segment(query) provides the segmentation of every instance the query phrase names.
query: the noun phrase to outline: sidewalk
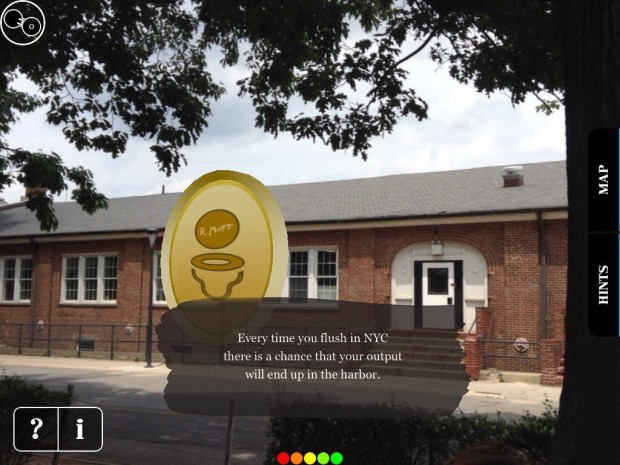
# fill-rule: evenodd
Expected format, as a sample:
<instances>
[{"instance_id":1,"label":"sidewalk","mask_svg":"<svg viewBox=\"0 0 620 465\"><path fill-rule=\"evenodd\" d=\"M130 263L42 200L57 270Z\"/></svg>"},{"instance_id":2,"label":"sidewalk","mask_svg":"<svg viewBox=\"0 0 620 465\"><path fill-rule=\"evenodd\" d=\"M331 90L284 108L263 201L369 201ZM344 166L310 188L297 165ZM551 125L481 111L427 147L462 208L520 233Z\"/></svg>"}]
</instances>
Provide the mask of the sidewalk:
<instances>
[{"instance_id":1,"label":"sidewalk","mask_svg":"<svg viewBox=\"0 0 620 465\"><path fill-rule=\"evenodd\" d=\"M560 387L543 386L539 384L532 384L521 382L473 381L468 386L469 392L462 399L459 409L466 413L494 414L499 411L504 419L514 419L523 415L526 411L535 415L541 415L545 410L545 402L548 401L551 407L555 409L559 408Z\"/></svg>"},{"instance_id":2,"label":"sidewalk","mask_svg":"<svg viewBox=\"0 0 620 465\"><path fill-rule=\"evenodd\" d=\"M546 400L554 408L558 408L561 388L521 382L501 382L494 380L471 381L468 386L469 392L463 397L458 409L465 413L495 414L499 411L505 419L514 419L522 415L527 411L535 415L539 415L545 411L545 404ZM0 370L5 366L41 368L45 367L75 370L99 370L120 373L129 373L165 379L170 371L162 362L154 363L152 368L145 368L145 362L141 362L79 358L42 357L34 356L0 355Z\"/></svg>"},{"instance_id":3,"label":"sidewalk","mask_svg":"<svg viewBox=\"0 0 620 465\"><path fill-rule=\"evenodd\" d=\"M140 372L143 374L167 375L169 371L164 362L153 362L153 368L146 368L144 361L137 362L125 360L117 360L69 357L52 357L21 355L8 355L2 354L0 357L0 367L5 366L40 367L47 367L73 369L106 370L126 372Z\"/></svg>"}]
</instances>

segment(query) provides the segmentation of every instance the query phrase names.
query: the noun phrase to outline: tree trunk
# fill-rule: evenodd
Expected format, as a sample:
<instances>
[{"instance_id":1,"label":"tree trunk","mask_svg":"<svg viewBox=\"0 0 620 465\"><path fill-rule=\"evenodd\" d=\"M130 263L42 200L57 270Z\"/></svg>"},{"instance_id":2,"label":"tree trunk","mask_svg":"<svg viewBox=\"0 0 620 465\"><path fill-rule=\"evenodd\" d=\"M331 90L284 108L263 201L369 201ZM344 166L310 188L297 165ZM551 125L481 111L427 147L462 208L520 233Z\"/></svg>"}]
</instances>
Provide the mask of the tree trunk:
<instances>
[{"instance_id":1,"label":"tree trunk","mask_svg":"<svg viewBox=\"0 0 620 465\"><path fill-rule=\"evenodd\" d=\"M617 340L593 337L588 331L587 278L588 204L587 194L588 150L587 140L590 130L599 127L620 127L620 0L559 0L556 5L561 14L562 48L562 60L565 84L565 98L569 223L568 260L568 287L566 323L565 378L560 402L559 423L551 458L553 464L601 464L617 463L618 441Z\"/></svg>"}]
</instances>

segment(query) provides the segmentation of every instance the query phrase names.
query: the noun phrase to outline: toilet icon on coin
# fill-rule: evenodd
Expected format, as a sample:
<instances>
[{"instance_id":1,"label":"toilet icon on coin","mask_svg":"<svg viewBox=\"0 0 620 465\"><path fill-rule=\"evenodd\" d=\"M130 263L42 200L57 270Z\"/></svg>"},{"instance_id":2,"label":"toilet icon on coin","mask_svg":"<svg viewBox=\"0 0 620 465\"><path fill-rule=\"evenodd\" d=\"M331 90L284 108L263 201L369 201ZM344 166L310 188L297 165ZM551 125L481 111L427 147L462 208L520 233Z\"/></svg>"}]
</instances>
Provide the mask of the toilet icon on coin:
<instances>
[{"instance_id":1,"label":"toilet icon on coin","mask_svg":"<svg viewBox=\"0 0 620 465\"><path fill-rule=\"evenodd\" d=\"M217 301L229 298L234 287L242 281L244 274L243 270L238 271L236 277L226 285L225 293L219 295L213 294L208 290L209 273L220 273L228 271L239 270L245 263L244 259L234 254L218 252L207 252L193 257L191 261L192 267L192 276L199 284L202 292L206 298ZM230 211L222 209L210 211L201 217L195 225L195 237L202 246L208 249L216 250L224 248L232 244L236 239L239 233L240 225L238 218Z\"/></svg>"}]
</instances>

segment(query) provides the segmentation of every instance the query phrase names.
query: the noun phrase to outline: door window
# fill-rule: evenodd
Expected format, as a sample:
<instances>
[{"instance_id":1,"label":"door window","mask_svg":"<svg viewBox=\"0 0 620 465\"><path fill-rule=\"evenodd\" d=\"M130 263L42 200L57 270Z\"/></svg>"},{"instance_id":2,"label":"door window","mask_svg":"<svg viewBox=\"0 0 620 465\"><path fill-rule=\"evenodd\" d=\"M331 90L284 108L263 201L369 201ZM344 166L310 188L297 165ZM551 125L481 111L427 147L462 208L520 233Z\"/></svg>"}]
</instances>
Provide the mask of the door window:
<instances>
[{"instance_id":1,"label":"door window","mask_svg":"<svg viewBox=\"0 0 620 465\"><path fill-rule=\"evenodd\" d=\"M428 281L427 279L428 286L427 293L430 295L448 295L449 291L448 290L449 272L449 268L428 268Z\"/></svg>"}]
</instances>

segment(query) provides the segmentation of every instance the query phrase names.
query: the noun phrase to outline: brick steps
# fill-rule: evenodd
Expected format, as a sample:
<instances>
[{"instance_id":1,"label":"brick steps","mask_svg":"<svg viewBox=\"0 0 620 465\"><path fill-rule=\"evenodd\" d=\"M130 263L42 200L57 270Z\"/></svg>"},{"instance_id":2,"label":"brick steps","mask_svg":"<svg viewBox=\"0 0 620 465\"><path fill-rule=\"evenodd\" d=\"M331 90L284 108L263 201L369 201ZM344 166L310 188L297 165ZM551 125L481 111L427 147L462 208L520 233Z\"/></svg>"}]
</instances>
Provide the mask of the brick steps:
<instances>
[{"instance_id":1,"label":"brick steps","mask_svg":"<svg viewBox=\"0 0 620 465\"><path fill-rule=\"evenodd\" d=\"M453 341L450 345L443 345L427 344L424 342L411 341L406 343L385 343L372 349L371 352L384 352L386 353L391 352L424 353L447 354L452 354L456 351L460 350L457 342Z\"/></svg>"},{"instance_id":2,"label":"brick steps","mask_svg":"<svg viewBox=\"0 0 620 465\"><path fill-rule=\"evenodd\" d=\"M458 371L447 370L443 369L399 367L384 367L380 366L364 365L363 370L366 371L376 371L379 375L394 376L419 377L426 378L461 380L467 379L467 376L462 368Z\"/></svg>"},{"instance_id":3,"label":"brick steps","mask_svg":"<svg viewBox=\"0 0 620 465\"><path fill-rule=\"evenodd\" d=\"M422 362L426 361L443 362L455 363L460 364L465 355L464 353L444 352L414 351L396 351L392 352L387 350L375 350L370 351L370 354L378 354L382 352L388 354L401 353L402 362L389 362L390 364Z\"/></svg>"},{"instance_id":4,"label":"brick steps","mask_svg":"<svg viewBox=\"0 0 620 465\"><path fill-rule=\"evenodd\" d=\"M467 378L462 361L465 355L453 332L445 332L441 333L426 331L419 334L405 333L391 334L388 343L375 344L369 353L373 354L386 353L402 353L401 360L387 363L372 361L366 363L362 366L362 370L375 371L380 374L392 376L404 376L449 379L463 379Z\"/></svg>"}]
</instances>

